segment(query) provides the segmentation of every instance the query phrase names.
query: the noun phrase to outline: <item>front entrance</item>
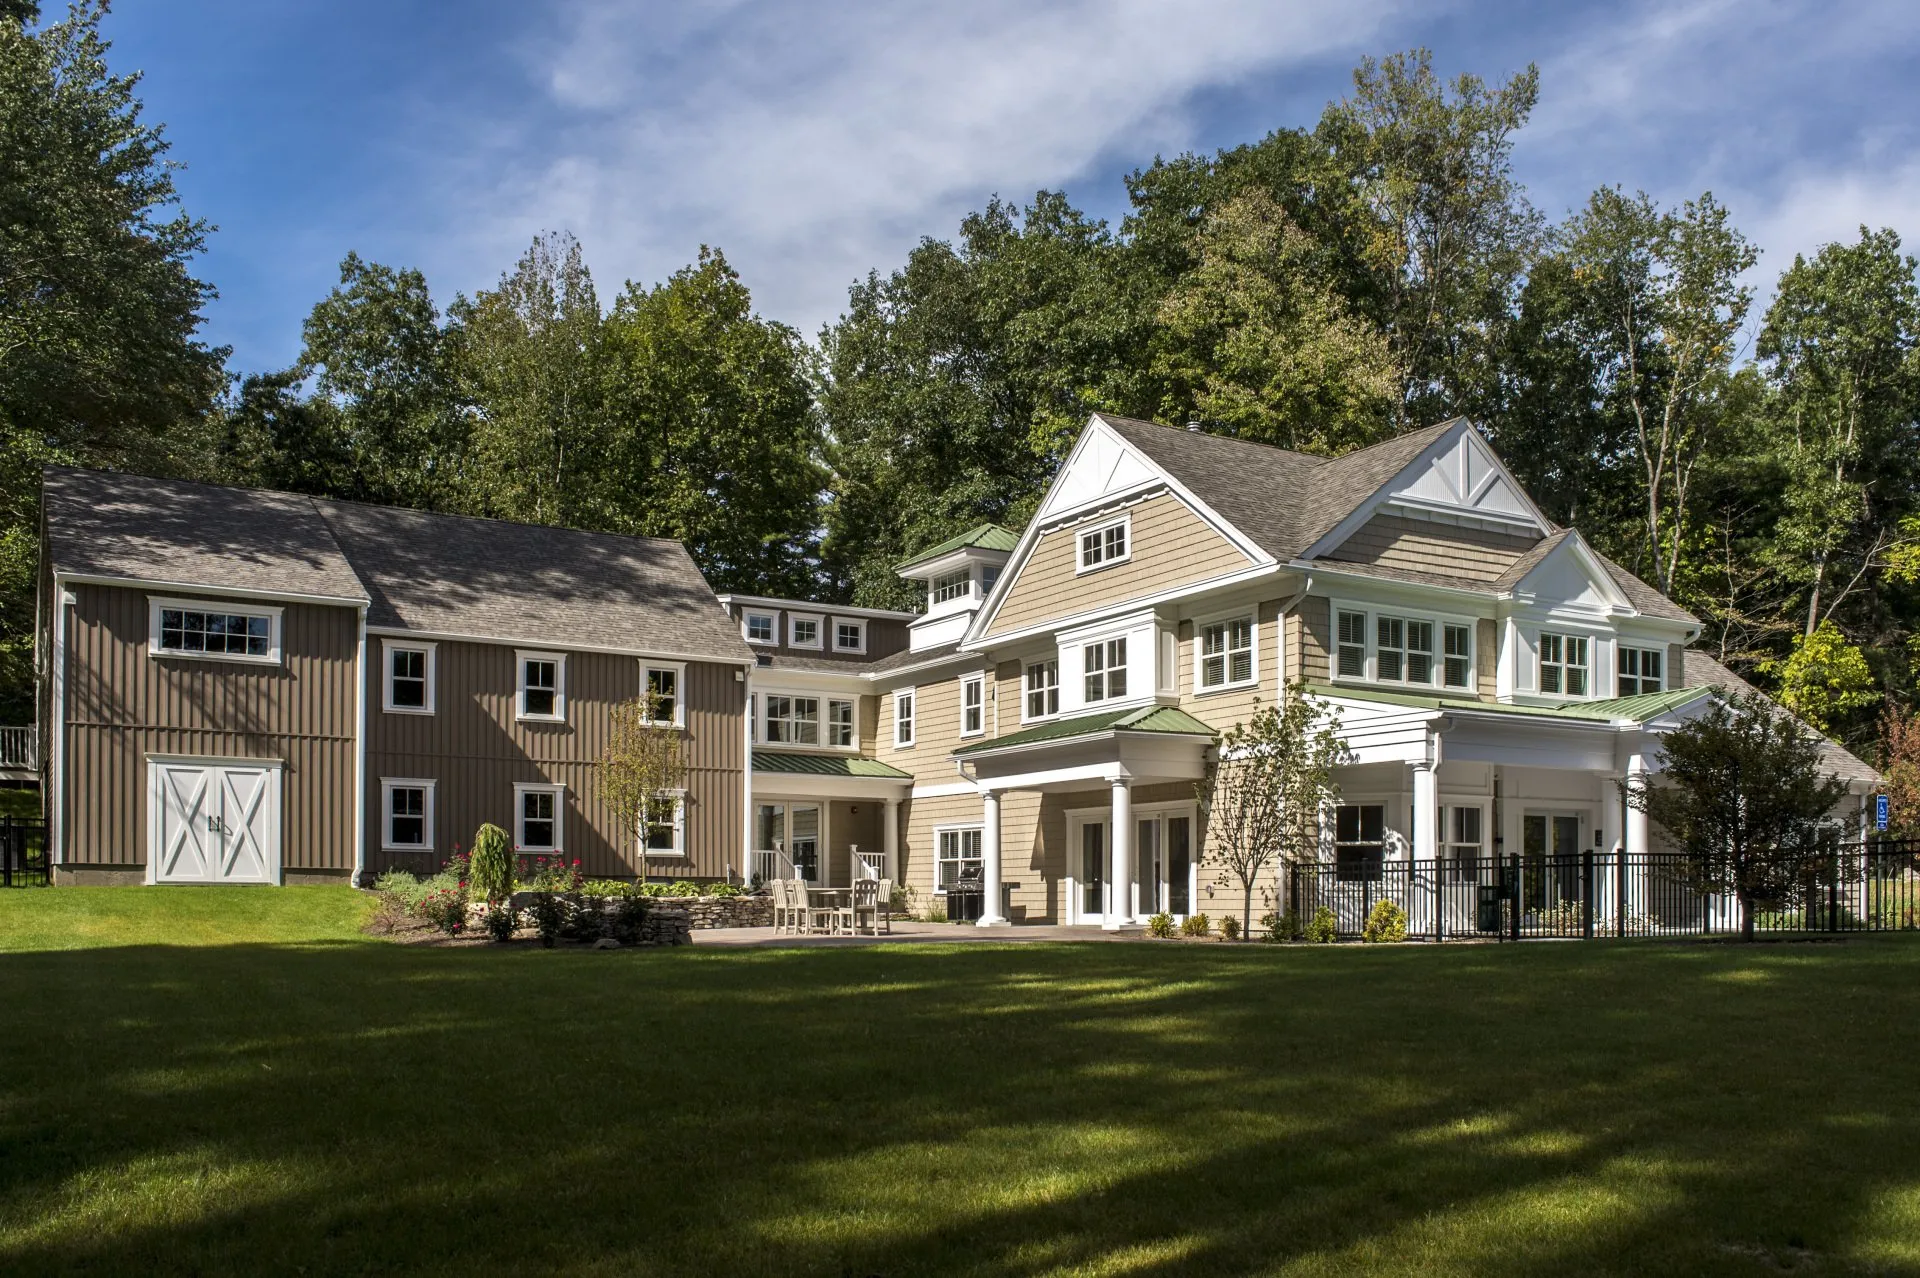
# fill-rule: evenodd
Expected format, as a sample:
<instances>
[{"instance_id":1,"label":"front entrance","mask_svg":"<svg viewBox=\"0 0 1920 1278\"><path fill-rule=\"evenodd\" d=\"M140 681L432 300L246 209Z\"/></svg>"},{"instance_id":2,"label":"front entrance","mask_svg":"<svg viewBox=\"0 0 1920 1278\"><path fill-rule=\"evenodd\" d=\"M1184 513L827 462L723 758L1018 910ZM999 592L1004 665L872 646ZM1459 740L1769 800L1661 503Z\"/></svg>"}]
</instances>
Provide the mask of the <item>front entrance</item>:
<instances>
[{"instance_id":1,"label":"front entrance","mask_svg":"<svg viewBox=\"0 0 1920 1278\"><path fill-rule=\"evenodd\" d=\"M754 873L762 881L778 878L796 877L811 883L820 883L820 853L822 829L821 806L814 804L763 803L757 806L755 828L757 853Z\"/></svg>"},{"instance_id":2,"label":"front entrance","mask_svg":"<svg viewBox=\"0 0 1920 1278\"><path fill-rule=\"evenodd\" d=\"M1182 920L1193 910L1196 867L1193 854L1194 812L1189 804L1135 810L1132 874L1126 897L1132 918L1140 921L1162 911ZM1068 923L1102 924L1111 895L1112 855L1109 819L1090 813L1070 815Z\"/></svg>"},{"instance_id":3,"label":"front entrance","mask_svg":"<svg viewBox=\"0 0 1920 1278\"><path fill-rule=\"evenodd\" d=\"M1523 908L1535 911L1554 909L1579 899L1581 866L1580 861L1582 816L1571 812L1529 812L1522 817Z\"/></svg>"},{"instance_id":4,"label":"front entrance","mask_svg":"<svg viewBox=\"0 0 1920 1278\"><path fill-rule=\"evenodd\" d=\"M278 763L229 763L205 760L152 760L149 765L149 881L156 883L273 884L281 881L280 814L280 769Z\"/></svg>"}]
</instances>

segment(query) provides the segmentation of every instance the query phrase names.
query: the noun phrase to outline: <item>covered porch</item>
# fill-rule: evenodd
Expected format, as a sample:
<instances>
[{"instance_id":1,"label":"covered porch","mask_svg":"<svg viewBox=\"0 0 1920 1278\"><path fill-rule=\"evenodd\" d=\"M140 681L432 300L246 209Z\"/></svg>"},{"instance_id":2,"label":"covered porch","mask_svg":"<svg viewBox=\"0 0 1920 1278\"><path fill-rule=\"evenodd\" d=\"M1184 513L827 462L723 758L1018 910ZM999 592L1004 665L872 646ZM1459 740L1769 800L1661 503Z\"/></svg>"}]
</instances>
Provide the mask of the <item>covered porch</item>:
<instances>
[{"instance_id":1,"label":"covered porch","mask_svg":"<svg viewBox=\"0 0 1920 1278\"><path fill-rule=\"evenodd\" d=\"M979 887L983 901L979 925L994 928L1012 924L1006 904L1002 802L1009 793L1034 792L1062 809L1064 845L1050 863L1056 875L1053 916L1058 923L1118 930L1140 926L1156 912L1184 915L1196 907L1200 835L1192 785L1203 777L1214 730L1177 707L1153 705L1053 721L957 750L953 755L981 801ZM1136 804L1136 795L1152 787L1147 800Z\"/></svg>"},{"instance_id":2,"label":"covered porch","mask_svg":"<svg viewBox=\"0 0 1920 1278\"><path fill-rule=\"evenodd\" d=\"M748 880L763 883L778 879L800 879L817 888L849 887L857 879L886 879L898 884L901 811L913 784L910 774L872 759L850 756L755 750L752 754L752 857Z\"/></svg>"}]
</instances>

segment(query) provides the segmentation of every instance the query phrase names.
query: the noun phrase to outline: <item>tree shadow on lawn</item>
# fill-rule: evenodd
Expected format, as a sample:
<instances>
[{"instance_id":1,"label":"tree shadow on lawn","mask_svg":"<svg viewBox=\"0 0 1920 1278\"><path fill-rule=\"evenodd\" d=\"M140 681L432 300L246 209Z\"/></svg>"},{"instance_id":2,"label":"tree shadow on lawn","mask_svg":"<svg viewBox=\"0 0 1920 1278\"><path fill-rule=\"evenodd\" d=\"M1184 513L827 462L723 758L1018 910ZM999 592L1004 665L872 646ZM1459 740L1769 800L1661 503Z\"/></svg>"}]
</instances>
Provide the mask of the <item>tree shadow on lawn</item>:
<instances>
[{"instance_id":1,"label":"tree shadow on lawn","mask_svg":"<svg viewBox=\"0 0 1920 1278\"><path fill-rule=\"evenodd\" d=\"M1920 1265L1920 1176L1912 987L1920 946L1891 942L1761 950L1604 946L1364 952L1133 946L1039 946L648 953L423 950L378 946L139 948L0 957L8 1029L0 1043L0 1266L12 1272L270 1270L880 1274L1098 1272L1765 1272L1771 1266Z\"/></svg>"}]
</instances>

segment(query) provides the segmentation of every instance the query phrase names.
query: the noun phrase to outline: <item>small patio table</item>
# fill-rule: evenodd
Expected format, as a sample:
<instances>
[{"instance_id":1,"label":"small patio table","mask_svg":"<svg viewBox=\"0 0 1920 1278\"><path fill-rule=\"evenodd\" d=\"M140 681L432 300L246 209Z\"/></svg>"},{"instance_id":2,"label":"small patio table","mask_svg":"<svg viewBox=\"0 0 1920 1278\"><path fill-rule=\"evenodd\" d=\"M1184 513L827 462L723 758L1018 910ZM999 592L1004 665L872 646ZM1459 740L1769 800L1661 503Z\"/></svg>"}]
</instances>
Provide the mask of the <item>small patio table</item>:
<instances>
[{"instance_id":1,"label":"small patio table","mask_svg":"<svg viewBox=\"0 0 1920 1278\"><path fill-rule=\"evenodd\" d=\"M841 919L847 922L848 930L852 931L852 888L825 888L809 887L807 891L809 907L809 930L815 913L823 913L829 916L829 933L838 932Z\"/></svg>"}]
</instances>

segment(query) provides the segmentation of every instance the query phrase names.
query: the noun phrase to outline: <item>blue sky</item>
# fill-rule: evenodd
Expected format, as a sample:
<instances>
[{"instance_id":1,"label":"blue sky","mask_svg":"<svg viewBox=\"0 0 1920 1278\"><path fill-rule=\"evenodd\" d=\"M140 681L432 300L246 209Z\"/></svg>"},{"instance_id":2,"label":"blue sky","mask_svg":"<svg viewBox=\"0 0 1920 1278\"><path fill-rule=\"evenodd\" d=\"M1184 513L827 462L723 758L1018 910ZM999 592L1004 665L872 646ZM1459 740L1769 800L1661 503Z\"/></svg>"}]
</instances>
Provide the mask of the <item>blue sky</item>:
<instances>
[{"instance_id":1,"label":"blue sky","mask_svg":"<svg viewBox=\"0 0 1920 1278\"><path fill-rule=\"evenodd\" d=\"M438 4L357 0L305 6L261 0L120 0L106 24L116 70L142 70L149 117L168 125L187 209L219 225L200 270L222 293L210 310L209 338L233 346L236 370L285 366L298 352L300 319L333 283L345 252L425 270L439 300L490 286L539 230L566 229L580 236L605 303L627 278L653 283L692 259L702 242L721 246L754 292L758 310L811 334L840 311L848 283L871 268L891 269L921 235L946 236L993 192L1022 200L1038 187L1065 188L1080 206L1115 220L1125 210L1121 175L1157 154L1234 145L1279 126L1312 123L1361 57L1426 44L1442 70L1502 78L1534 61L1542 68L1542 104L1516 146L1516 167L1536 204L1556 219L1599 184L1618 183L1672 202L1712 188L1762 250L1761 286L1800 253L1872 223L1920 240L1920 3L1776 0L1574 3L1233 0L980 0L940 7L856 0L810 6L762 0Z\"/></svg>"}]
</instances>

